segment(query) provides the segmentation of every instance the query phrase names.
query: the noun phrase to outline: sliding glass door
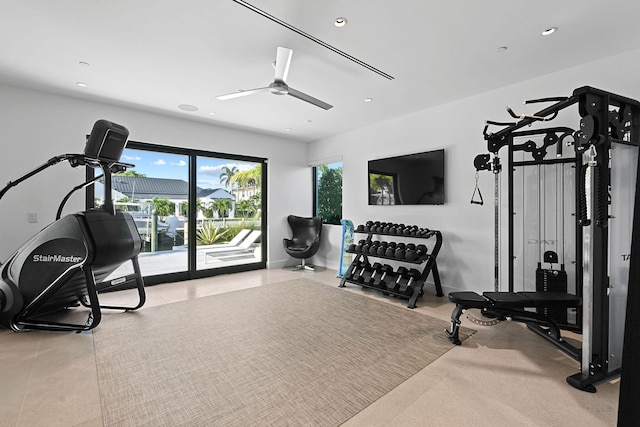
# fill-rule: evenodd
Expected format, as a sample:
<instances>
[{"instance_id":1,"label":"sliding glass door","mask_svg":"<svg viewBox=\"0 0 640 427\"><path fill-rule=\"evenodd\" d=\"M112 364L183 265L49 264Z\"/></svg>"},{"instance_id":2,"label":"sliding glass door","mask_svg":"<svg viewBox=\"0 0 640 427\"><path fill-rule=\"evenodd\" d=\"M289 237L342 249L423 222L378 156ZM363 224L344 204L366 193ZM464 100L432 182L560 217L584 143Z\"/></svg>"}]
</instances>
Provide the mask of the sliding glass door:
<instances>
[{"instance_id":1,"label":"sliding glass door","mask_svg":"<svg viewBox=\"0 0 640 427\"><path fill-rule=\"evenodd\" d=\"M262 244L266 225L264 197L266 185L266 161L262 159L235 156L133 142L129 142L120 161L136 165L123 173L112 175L112 196L117 209L128 211L133 217L144 245L138 261L146 284L175 281L266 267L266 246ZM94 205L100 205L104 197L102 187L97 184L93 198ZM126 265L114 273L115 277L131 267Z\"/></svg>"},{"instance_id":2,"label":"sliding glass door","mask_svg":"<svg viewBox=\"0 0 640 427\"><path fill-rule=\"evenodd\" d=\"M201 155L196 157L196 172L197 193L196 206L197 211L196 224L196 270L206 270L229 266L237 266L258 263L263 260L262 197L262 162L244 161Z\"/></svg>"}]
</instances>

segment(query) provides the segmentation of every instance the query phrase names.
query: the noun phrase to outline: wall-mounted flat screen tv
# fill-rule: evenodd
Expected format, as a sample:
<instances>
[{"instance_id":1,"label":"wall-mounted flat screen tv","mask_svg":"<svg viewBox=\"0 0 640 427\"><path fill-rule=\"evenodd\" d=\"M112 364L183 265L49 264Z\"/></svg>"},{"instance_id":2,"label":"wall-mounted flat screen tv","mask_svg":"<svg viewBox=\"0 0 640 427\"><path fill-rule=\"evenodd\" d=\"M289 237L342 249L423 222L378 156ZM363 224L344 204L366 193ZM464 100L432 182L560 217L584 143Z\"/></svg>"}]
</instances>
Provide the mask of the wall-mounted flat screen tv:
<instances>
[{"instance_id":1,"label":"wall-mounted flat screen tv","mask_svg":"<svg viewBox=\"0 0 640 427\"><path fill-rule=\"evenodd\" d=\"M368 161L369 197L368 205L444 205L445 190L444 157L444 149L437 150Z\"/></svg>"}]
</instances>

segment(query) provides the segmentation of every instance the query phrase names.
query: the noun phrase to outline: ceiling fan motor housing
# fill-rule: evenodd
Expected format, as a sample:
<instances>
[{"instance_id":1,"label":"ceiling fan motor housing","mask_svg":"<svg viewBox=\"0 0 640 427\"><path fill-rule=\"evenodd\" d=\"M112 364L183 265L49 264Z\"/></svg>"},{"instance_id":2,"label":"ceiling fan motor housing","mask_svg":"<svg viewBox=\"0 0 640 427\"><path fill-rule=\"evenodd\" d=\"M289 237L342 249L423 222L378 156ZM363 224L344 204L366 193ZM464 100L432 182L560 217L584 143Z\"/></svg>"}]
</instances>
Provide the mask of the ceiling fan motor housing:
<instances>
[{"instance_id":1,"label":"ceiling fan motor housing","mask_svg":"<svg viewBox=\"0 0 640 427\"><path fill-rule=\"evenodd\" d=\"M288 85L282 81L280 81L276 80L269 85L269 89L272 94L279 95L287 95L289 91Z\"/></svg>"}]
</instances>

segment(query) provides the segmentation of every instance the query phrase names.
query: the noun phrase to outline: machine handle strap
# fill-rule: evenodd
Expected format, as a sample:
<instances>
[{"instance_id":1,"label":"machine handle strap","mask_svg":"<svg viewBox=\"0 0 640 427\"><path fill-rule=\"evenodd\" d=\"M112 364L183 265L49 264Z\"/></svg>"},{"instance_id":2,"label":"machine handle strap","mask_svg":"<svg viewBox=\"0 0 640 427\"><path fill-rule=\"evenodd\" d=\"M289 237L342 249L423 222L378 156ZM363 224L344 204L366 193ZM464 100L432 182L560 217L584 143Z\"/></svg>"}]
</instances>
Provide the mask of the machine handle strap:
<instances>
[{"instance_id":1,"label":"machine handle strap","mask_svg":"<svg viewBox=\"0 0 640 427\"><path fill-rule=\"evenodd\" d=\"M476 170L475 179L475 186L470 203L472 204L483 205L484 203L483 199L478 183L479 176L477 171ZM479 199L480 200L475 200L476 194L477 192Z\"/></svg>"}]
</instances>

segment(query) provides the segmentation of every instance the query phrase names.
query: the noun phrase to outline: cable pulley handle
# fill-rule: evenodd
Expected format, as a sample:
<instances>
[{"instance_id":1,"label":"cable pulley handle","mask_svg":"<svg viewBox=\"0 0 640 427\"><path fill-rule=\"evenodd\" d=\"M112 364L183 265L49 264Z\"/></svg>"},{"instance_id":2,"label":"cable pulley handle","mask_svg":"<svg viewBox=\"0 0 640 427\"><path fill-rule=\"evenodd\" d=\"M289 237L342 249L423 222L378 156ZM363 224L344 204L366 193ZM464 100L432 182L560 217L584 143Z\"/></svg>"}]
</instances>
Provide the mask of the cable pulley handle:
<instances>
[{"instance_id":1,"label":"cable pulley handle","mask_svg":"<svg viewBox=\"0 0 640 427\"><path fill-rule=\"evenodd\" d=\"M478 177L478 173L476 170L475 181L475 186L470 203L473 204L479 205L483 205L484 203L482 195L478 184L478 180L479 176ZM477 194L479 198L479 200L475 200Z\"/></svg>"}]
</instances>

